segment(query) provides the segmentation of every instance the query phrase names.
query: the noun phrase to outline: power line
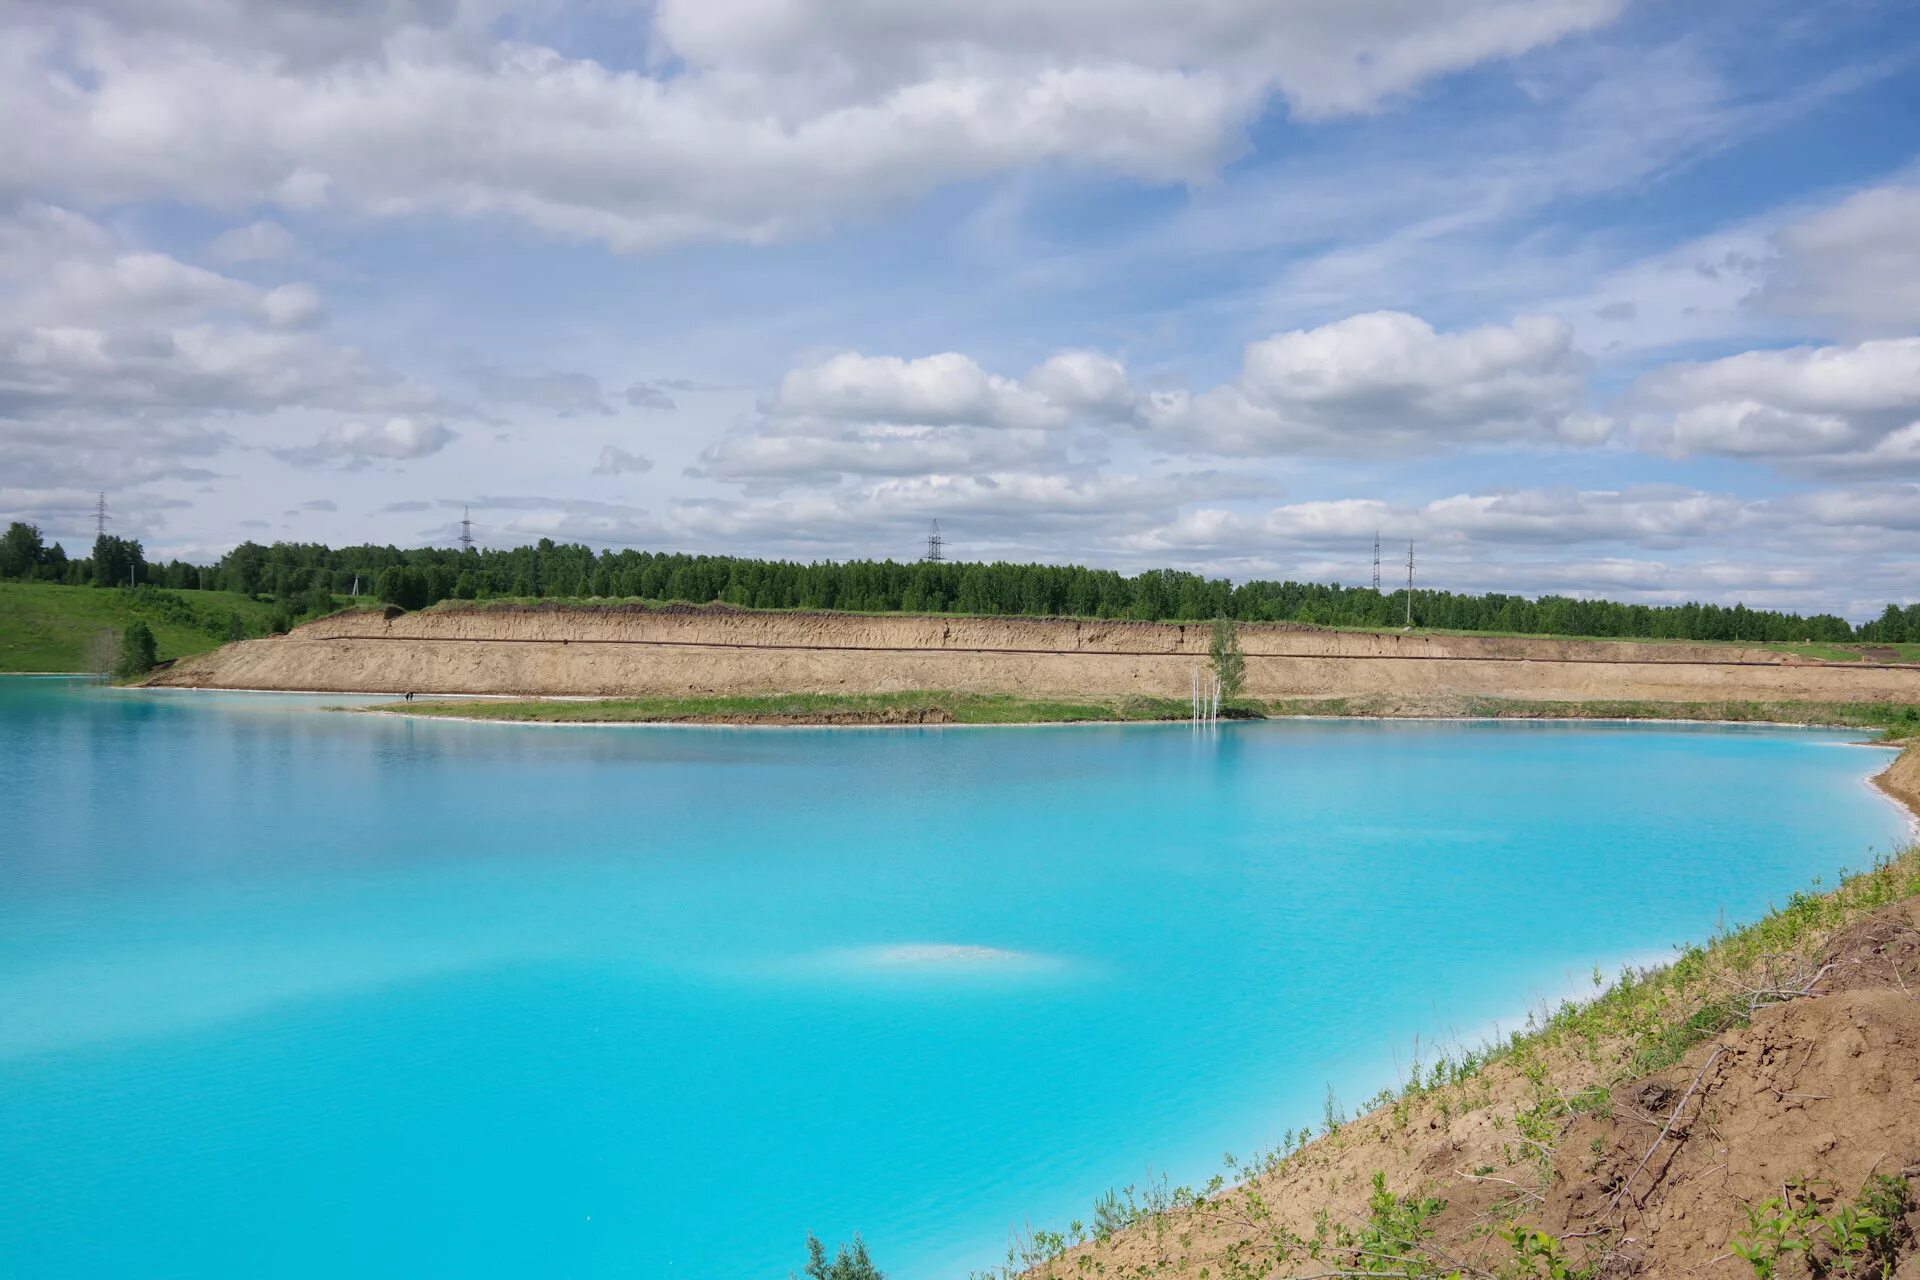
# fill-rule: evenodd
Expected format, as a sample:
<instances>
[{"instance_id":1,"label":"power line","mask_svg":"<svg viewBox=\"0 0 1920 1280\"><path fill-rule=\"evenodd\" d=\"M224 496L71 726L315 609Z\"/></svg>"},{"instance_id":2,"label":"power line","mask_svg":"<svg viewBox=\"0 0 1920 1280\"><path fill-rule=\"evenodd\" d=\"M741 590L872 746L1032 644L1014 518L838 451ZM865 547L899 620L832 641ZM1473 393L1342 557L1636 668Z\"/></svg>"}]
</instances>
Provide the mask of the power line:
<instances>
[{"instance_id":1,"label":"power line","mask_svg":"<svg viewBox=\"0 0 1920 1280\"><path fill-rule=\"evenodd\" d=\"M463 519L461 523L462 531L458 539L464 550L471 550L475 544L472 534L473 523L470 518L470 507L463 506Z\"/></svg>"},{"instance_id":2,"label":"power line","mask_svg":"<svg viewBox=\"0 0 1920 1280\"><path fill-rule=\"evenodd\" d=\"M937 519L933 519L930 525L930 530L926 540L926 550L923 560L929 563L940 563L944 561L944 542Z\"/></svg>"},{"instance_id":3,"label":"power line","mask_svg":"<svg viewBox=\"0 0 1920 1280\"><path fill-rule=\"evenodd\" d=\"M1372 575L1372 589L1378 594L1381 588L1381 547L1379 534L1376 530L1373 546Z\"/></svg>"},{"instance_id":4,"label":"power line","mask_svg":"<svg viewBox=\"0 0 1920 1280\"><path fill-rule=\"evenodd\" d=\"M98 495L96 504L95 515L98 536L105 536L107 524L114 518L108 514L107 501L103 490Z\"/></svg>"},{"instance_id":5,"label":"power line","mask_svg":"<svg viewBox=\"0 0 1920 1280\"><path fill-rule=\"evenodd\" d=\"M1406 607L1406 627L1410 629L1413 623L1412 614L1412 606L1414 590L1414 573L1415 569L1414 548L1414 542L1410 539L1408 550L1407 569L1408 573Z\"/></svg>"}]
</instances>

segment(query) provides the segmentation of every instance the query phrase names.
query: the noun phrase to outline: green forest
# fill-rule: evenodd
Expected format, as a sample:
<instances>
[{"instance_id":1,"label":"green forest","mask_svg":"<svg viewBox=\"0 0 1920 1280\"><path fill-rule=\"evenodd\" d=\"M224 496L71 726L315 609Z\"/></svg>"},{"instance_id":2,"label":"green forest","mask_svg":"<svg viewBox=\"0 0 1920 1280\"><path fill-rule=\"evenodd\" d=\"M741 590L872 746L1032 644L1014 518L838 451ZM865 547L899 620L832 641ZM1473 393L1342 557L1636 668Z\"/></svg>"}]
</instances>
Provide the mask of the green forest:
<instances>
[{"instance_id":1,"label":"green forest","mask_svg":"<svg viewBox=\"0 0 1920 1280\"><path fill-rule=\"evenodd\" d=\"M550 541L508 549L242 543L213 564L149 563L139 542L102 534L85 560L45 544L34 527L15 522L0 541L0 578L187 591L222 591L274 603L287 618L332 611L336 596L371 598L415 610L443 600L620 598L699 603L718 601L753 608L1184 620L1288 621L1325 626L1378 628L1402 625L1408 613L1407 593L1320 583L1224 580L1170 569L1133 574L1069 565L851 560L808 562L602 549ZM1766 642L1920 642L1920 604L1888 605L1881 615L1857 626L1833 614L1811 615L1712 604L1646 605L1556 596L1480 595L1421 589L1412 595L1412 623L1423 628L1522 634Z\"/></svg>"}]
</instances>

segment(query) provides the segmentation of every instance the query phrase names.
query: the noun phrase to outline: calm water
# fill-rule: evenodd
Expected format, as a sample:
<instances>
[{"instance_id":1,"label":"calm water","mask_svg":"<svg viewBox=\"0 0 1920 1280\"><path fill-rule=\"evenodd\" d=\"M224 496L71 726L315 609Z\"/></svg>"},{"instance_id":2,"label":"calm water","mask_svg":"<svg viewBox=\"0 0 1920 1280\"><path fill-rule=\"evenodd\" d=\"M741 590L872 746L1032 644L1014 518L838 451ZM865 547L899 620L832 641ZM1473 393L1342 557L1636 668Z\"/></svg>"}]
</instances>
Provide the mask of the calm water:
<instances>
[{"instance_id":1,"label":"calm water","mask_svg":"<svg viewBox=\"0 0 1920 1280\"><path fill-rule=\"evenodd\" d=\"M831 731L541 728L409 722L318 711L342 699L112 692L41 679L0 682L0 1273L18 1277L363 1276L785 1277L809 1228L832 1240L861 1230L896 1280L959 1276L999 1258L1012 1223L1064 1224L1104 1188L1161 1168L1189 1180L1319 1114L1329 1082L1347 1104L1389 1082L1419 1035L1469 1038L1624 961L1648 957L1900 841L1903 819L1861 784L1886 758L1839 733L1604 726L1312 723L1064 729Z\"/></svg>"}]
</instances>

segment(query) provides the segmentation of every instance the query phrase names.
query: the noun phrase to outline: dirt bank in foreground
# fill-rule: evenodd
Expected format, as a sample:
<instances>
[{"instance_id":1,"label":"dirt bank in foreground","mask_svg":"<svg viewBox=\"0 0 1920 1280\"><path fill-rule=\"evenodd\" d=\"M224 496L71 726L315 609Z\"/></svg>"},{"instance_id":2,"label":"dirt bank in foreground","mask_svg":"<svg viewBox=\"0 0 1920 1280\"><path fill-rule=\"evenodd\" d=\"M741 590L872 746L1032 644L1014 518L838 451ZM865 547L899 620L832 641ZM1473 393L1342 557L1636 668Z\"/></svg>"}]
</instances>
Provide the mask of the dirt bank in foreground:
<instances>
[{"instance_id":1,"label":"dirt bank in foreground","mask_svg":"<svg viewBox=\"0 0 1920 1280\"><path fill-rule=\"evenodd\" d=\"M1147 1193L1107 1209L1102 1240L1030 1242L1019 1268L1032 1280L1078 1277L1270 1277L1374 1274L1481 1277L1920 1277L1920 850L1825 897L1797 898L1774 916L1579 1009L1566 1008L1483 1064L1429 1063L1425 1084L1398 1092L1364 1117L1252 1163L1245 1183L1192 1195Z\"/></svg>"},{"instance_id":2,"label":"dirt bank in foreground","mask_svg":"<svg viewBox=\"0 0 1920 1280\"><path fill-rule=\"evenodd\" d=\"M1886 793L1905 806L1920 820L1920 741L1909 739L1910 744L1887 769L1875 777L1874 782Z\"/></svg>"},{"instance_id":3,"label":"dirt bank in foreground","mask_svg":"<svg viewBox=\"0 0 1920 1280\"><path fill-rule=\"evenodd\" d=\"M285 636L236 644L174 664L152 677L153 685L323 691L625 696L886 692L929 689L1039 697L1187 697L1195 670L1206 667L1207 625L902 615L877 616L756 612L719 607L617 608L501 608L346 614L304 625ZM1250 698L1469 695L1580 701L1600 698L1656 700L1920 701L1920 665L1825 663L1735 646L1337 632L1278 625L1249 625L1241 628Z\"/></svg>"}]
</instances>

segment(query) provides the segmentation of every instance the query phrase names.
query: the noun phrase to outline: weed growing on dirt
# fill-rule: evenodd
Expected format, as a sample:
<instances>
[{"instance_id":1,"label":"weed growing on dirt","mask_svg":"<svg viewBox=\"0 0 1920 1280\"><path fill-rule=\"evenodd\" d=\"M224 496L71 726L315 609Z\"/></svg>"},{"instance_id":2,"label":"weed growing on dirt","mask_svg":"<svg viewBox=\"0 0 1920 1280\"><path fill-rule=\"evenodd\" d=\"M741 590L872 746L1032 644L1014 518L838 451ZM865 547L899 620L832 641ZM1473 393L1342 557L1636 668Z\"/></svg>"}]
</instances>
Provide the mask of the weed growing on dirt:
<instances>
[{"instance_id":1,"label":"weed growing on dirt","mask_svg":"<svg viewBox=\"0 0 1920 1280\"><path fill-rule=\"evenodd\" d=\"M1730 1242L1732 1250L1748 1264L1757 1280L1772 1280L1789 1258L1800 1257L1811 1275L1882 1280L1891 1276L1912 1239L1903 1220L1914 1204L1911 1186L1906 1178L1878 1175L1869 1179L1853 1202L1837 1205L1818 1180L1794 1179L1783 1188L1783 1194L1746 1207L1748 1225Z\"/></svg>"}]
</instances>

